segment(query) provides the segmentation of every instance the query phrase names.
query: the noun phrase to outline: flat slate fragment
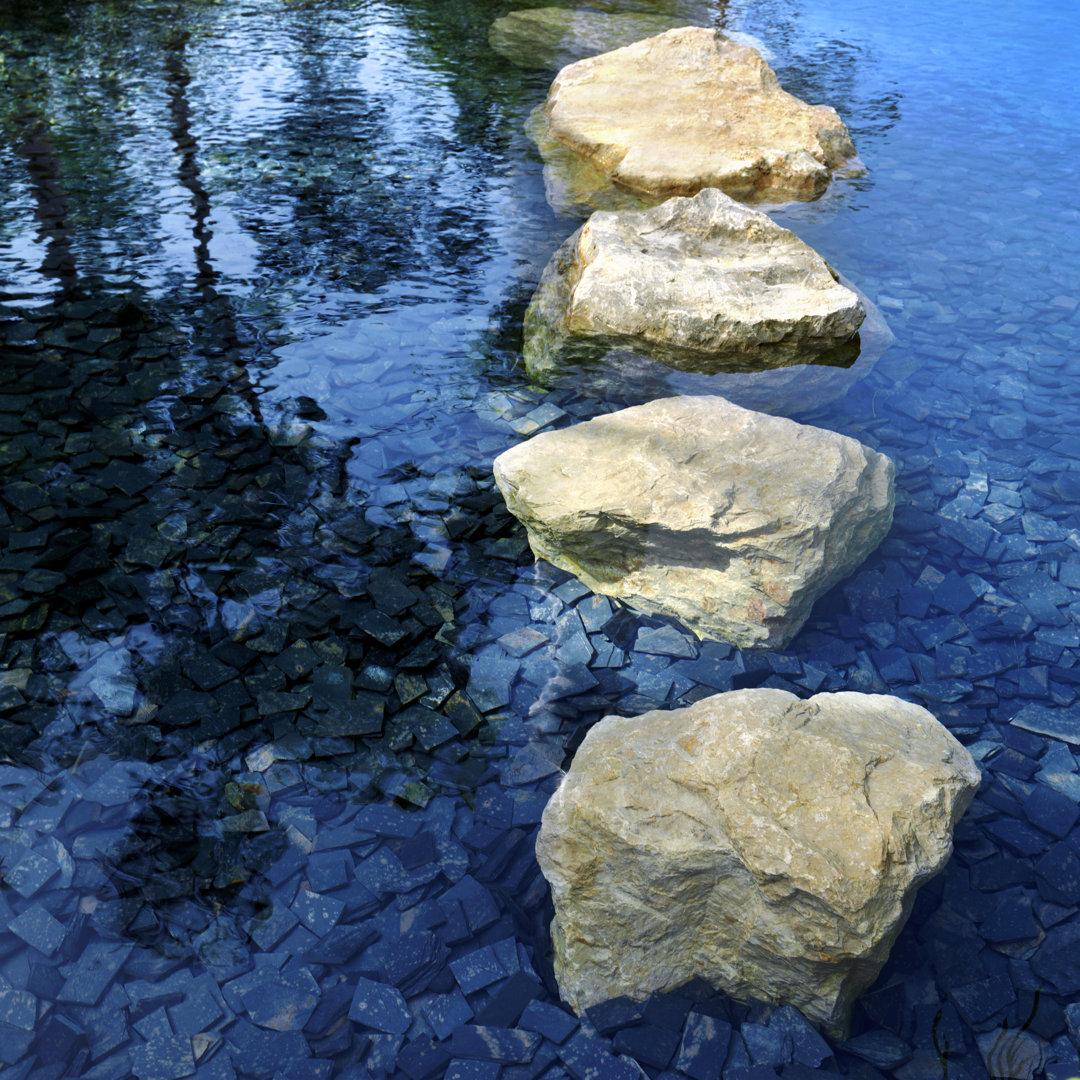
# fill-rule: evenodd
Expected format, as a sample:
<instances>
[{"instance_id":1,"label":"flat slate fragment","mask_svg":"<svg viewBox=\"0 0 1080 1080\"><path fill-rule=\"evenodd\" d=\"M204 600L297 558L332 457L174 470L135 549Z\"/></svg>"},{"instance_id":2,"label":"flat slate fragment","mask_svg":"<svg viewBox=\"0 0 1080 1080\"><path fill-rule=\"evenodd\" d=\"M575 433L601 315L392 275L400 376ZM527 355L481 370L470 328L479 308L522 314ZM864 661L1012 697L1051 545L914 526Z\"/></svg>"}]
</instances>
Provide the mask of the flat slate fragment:
<instances>
[{"instance_id":1,"label":"flat slate fragment","mask_svg":"<svg viewBox=\"0 0 1080 1080\"><path fill-rule=\"evenodd\" d=\"M27 943L46 956L51 956L63 943L66 933L65 927L39 904L33 904L8 924L8 929Z\"/></svg>"},{"instance_id":2,"label":"flat slate fragment","mask_svg":"<svg viewBox=\"0 0 1080 1080\"><path fill-rule=\"evenodd\" d=\"M1030 702L1011 718L1010 723L1014 726L1034 733L1053 737L1075 746L1080 746L1080 710L1073 708L1054 708Z\"/></svg>"},{"instance_id":3,"label":"flat slate fragment","mask_svg":"<svg viewBox=\"0 0 1080 1080\"><path fill-rule=\"evenodd\" d=\"M493 1061L505 1064L523 1064L531 1061L541 1040L541 1036L537 1033L518 1028L509 1028L475 1025L463 1025L455 1030L451 1038L451 1051L455 1057Z\"/></svg>"},{"instance_id":4,"label":"flat slate fragment","mask_svg":"<svg viewBox=\"0 0 1080 1080\"><path fill-rule=\"evenodd\" d=\"M377 1031L393 1034L403 1034L411 1026L412 1016L402 994L394 987L362 977L358 981L349 1013L351 1019Z\"/></svg>"}]
</instances>

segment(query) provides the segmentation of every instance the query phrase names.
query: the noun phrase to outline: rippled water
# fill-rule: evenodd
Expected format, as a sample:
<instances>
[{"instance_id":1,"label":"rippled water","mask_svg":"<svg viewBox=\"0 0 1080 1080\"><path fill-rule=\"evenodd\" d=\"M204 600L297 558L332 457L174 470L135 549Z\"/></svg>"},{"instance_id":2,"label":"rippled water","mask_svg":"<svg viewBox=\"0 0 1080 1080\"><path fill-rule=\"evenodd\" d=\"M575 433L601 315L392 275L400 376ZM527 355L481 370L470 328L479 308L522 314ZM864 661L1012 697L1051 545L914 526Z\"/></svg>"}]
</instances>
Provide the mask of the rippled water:
<instances>
[{"instance_id":1,"label":"rippled water","mask_svg":"<svg viewBox=\"0 0 1080 1080\"><path fill-rule=\"evenodd\" d=\"M522 130L551 75L515 67L488 48L488 25L512 5L475 0L12 4L0 11L0 435L0 651L0 1076L212 1076L391 1075L406 1045L442 1031L428 1010L457 993L448 962L496 945L505 974L532 970L551 999L545 888L531 857L532 836L564 755L604 713L672 705L732 685L887 691L925 702L983 760L987 775L947 874L927 890L855 1030L899 1032L914 1056L897 1077L986 1074L976 1036L1030 1019L1044 1059L1071 1075L1062 1009L1080 990L1078 837L1060 803L1048 819L1030 808L1043 788L1075 804L1080 787L1069 746L1007 723L1032 703L1076 723L1080 556L1076 353L1080 288L1075 91L1080 25L1073 5L698 3L692 13L761 40L787 90L835 106L849 125L867 172L837 181L823 200L771 209L877 304L897 339L837 392L778 395L772 409L856 436L897 461L898 512L891 536L857 576L824 599L791 649L772 660L720 650L721 680L631 648L642 620L624 611L586 624L592 666L584 674L555 652L580 595L561 573L533 564L489 477L492 457L530 432L670 390L666 384L532 387L520 366L520 318L550 253L579 223L547 207L539 157ZM360 973L402 986L418 1018L405 1039L344 1018ZM443 899L475 880L495 912L455 936ZM537 626L552 643L515 661L496 638ZM326 919L371 930L320 953ZM469 993L465 1020L479 1015L498 982ZM838 1069L870 1078L864 1059L838 1053ZM723 376L695 387L724 393Z\"/></svg>"}]
</instances>

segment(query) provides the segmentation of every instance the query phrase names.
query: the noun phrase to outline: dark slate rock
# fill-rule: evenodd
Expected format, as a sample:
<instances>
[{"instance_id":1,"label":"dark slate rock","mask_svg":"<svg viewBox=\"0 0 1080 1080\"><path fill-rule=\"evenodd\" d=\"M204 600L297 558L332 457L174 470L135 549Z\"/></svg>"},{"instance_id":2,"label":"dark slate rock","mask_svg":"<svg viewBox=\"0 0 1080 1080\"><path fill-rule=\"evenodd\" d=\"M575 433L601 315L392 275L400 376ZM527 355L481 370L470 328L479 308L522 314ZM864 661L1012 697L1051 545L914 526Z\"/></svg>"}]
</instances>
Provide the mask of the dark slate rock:
<instances>
[{"instance_id":1,"label":"dark slate rock","mask_svg":"<svg viewBox=\"0 0 1080 1080\"><path fill-rule=\"evenodd\" d=\"M767 1021L770 1029L780 1031L790 1036L792 1043L792 1057L795 1062L815 1069L832 1056L832 1050L813 1025L792 1005L782 1007Z\"/></svg>"},{"instance_id":2,"label":"dark slate rock","mask_svg":"<svg viewBox=\"0 0 1080 1080\"><path fill-rule=\"evenodd\" d=\"M101 942L88 944L80 956L74 969L65 982L58 995L58 1001L83 1005L95 1005L101 998L119 970L132 952L132 946L118 945Z\"/></svg>"},{"instance_id":3,"label":"dark slate rock","mask_svg":"<svg viewBox=\"0 0 1080 1080\"><path fill-rule=\"evenodd\" d=\"M1045 850L1048 840L1046 835L1022 821L1010 818L989 822L984 825L988 833L1014 852L1023 857L1030 858Z\"/></svg>"},{"instance_id":4,"label":"dark slate rock","mask_svg":"<svg viewBox=\"0 0 1080 1080\"><path fill-rule=\"evenodd\" d=\"M859 1057L882 1069L893 1069L907 1062L912 1054L912 1048L896 1034L882 1029L876 1029L862 1034L838 1045L841 1050Z\"/></svg>"},{"instance_id":5,"label":"dark slate rock","mask_svg":"<svg viewBox=\"0 0 1080 1080\"><path fill-rule=\"evenodd\" d=\"M742 1025L740 1032L753 1065L778 1066L793 1059L793 1047L790 1035L782 1031L758 1023L748 1022Z\"/></svg>"},{"instance_id":6,"label":"dark slate rock","mask_svg":"<svg viewBox=\"0 0 1080 1080\"><path fill-rule=\"evenodd\" d=\"M63 943L66 932L64 926L39 904L34 903L8 923L8 929L13 933L45 956L51 956Z\"/></svg>"},{"instance_id":7,"label":"dark slate rock","mask_svg":"<svg viewBox=\"0 0 1080 1080\"><path fill-rule=\"evenodd\" d=\"M446 993L439 994L430 999L424 1007L424 1015L437 1038L443 1040L449 1038L454 1030L473 1018L474 1011L460 990L456 987Z\"/></svg>"},{"instance_id":8,"label":"dark slate rock","mask_svg":"<svg viewBox=\"0 0 1080 1080\"><path fill-rule=\"evenodd\" d=\"M29 851L11 866L5 868L4 880L5 885L13 889L27 900L52 880L59 872L60 868L54 860L33 851Z\"/></svg>"},{"instance_id":9,"label":"dark slate rock","mask_svg":"<svg viewBox=\"0 0 1080 1080\"><path fill-rule=\"evenodd\" d=\"M981 860L971 867L969 872L972 887L982 891L995 892L1013 885L1026 885L1033 884L1035 879L1030 862L1005 855L1000 855Z\"/></svg>"},{"instance_id":10,"label":"dark slate rock","mask_svg":"<svg viewBox=\"0 0 1080 1080\"><path fill-rule=\"evenodd\" d=\"M1075 962L1080 948L1080 922L1067 922L1059 925L1048 931L1045 939L1030 959L1031 967L1037 976L1052 985L1061 994L1069 997L1080 993L1080 966Z\"/></svg>"},{"instance_id":11,"label":"dark slate rock","mask_svg":"<svg viewBox=\"0 0 1080 1080\"><path fill-rule=\"evenodd\" d=\"M779 1074L775 1069L767 1065L733 1066L729 1065L724 1071L724 1080L778 1080Z\"/></svg>"},{"instance_id":12,"label":"dark slate rock","mask_svg":"<svg viewBox=\"0 0 1080 1080\"><path fill-rule=\"evenodd\" d=\"M692 638L680 632L670 625L657 626L659 627L644 626L639 629L634 643L634 651L678 658L695 659L698 655L698 649Z\"/></svg>"},{"instance_id":13,"label":"dark slate rock","mask_svg":"<svg viewBox=\"0 0 1080 1080\"><path fill-rule=\"evenodd\" d=\"M644 1024L621 1029L616 1035L613 1041L613 1048L618 1053L628 1055L643 1065L659 1069L665 1068L671 1060L680 1043L680 1036L678 1031L649 1024Z\"/></svg>"},{"instance_id":14,"label":"dark slate rock","mask_svg":"<svg viewBox=\"0 0 1080 1080\"><path fill-rule=\"evenodd\" d=\"M589 1020L601 1036L610 1035L620 1028L640 1022L643 1018L642 1005L626 997L621 996L589 1007L586 1011Z\"/></svg>"},{"instance_id":15,"label":"dark slate rock","mask_svg":"<svg viewBox=\"0 0 1080 1080\"><path fill-rule=\"evenodd\" d=\"M955 615L959 615L970 608L978 599L978 595L965 578L951 570L945 577L933 590L933 601L936 606Z\"/></svg>"},{"instance_id":16,"label":"dark slate rock","mask_svg":"<svg viewBox=\"0 0 1080 1080\"><path fill-rule=\"evenodd\" d=\"M274 1076L279 1073L290 1075L292 1067L298 1062L310 1057L310 1047L300 1031L279 1032L260 1028L243 1020L237 1020L228 1028L225 1038L236 1051L236 1060L241 1062L245 1074Z\"/></svg>"},{"instance_id":17,"label":"dark slate rock","mask_svg":"<svg viewBox=\"0 0 1080 1080\"><path fill-rule=\"evenodd\" d=\"M337 925L322 937L322 939L303 954L304 960L309 963L336 964L346 963L377 938L377 931L369 926Z\"/></svg>"},{"instance_id":18,"label":"dark slate rock","mask_svg":"<svg viewBox=\"0 0 1080 1080\"><path fill-rule=\"evenodd\" d=\"M695 1001L692 997L675 992L653 993L645 1004L643 1014L645 1023L681 1032Z\"/></svg>"},{"instance_id":19,"label":"dark slate rock","mask_svg":"<svg viewBox=\"0 0 1080 1080\"><path fill-rule=\"evenodd\" d=\"M1020 1080L1031 1080L1035 1073L1041 1071L1044 1059L1042 1045L1039 1039L1030 1032L1005 1028L989 1031L979 1034L976 1041L988 1073L992 1077L1011 1077Z\"/></svg>"},{"instance_id":20,"label":"dark slate rock","mask_svg":"<svg viewBox=\"0 0 1080 1080\"><path fill-rule=\"evenodd\" d=\"M525 1008L518 1022L519 1027L537 1032L556 1044L562 1044L579 1025L577 1018L555 1005L539 1000L533 1000Z\"/></svg>"},{"instance_id":21,"label":"dark slate rock","mask_svg":"<svg viewBox=\"0 0 1080 1080\"><path fill-rule=\"evenodd\" d=\"M687 1017L674 1067L694 1080L720 1080L731 1040L731 1025L724 1020L692 1010Z\"/></svg>"},{"instance_id":22,"label":"dark slate rock","mask_svg":"<svg viewBox=\"0 0 1080 1080\"><path fill-rule=\"evenodd\" d=\"M1056 708L1030 703L1021 708L1010 720L1010 724L1026 731L1057 738L1072 745L1080 746L1080 710L1073 708Z\"/></svg>"},{"instance_id":23,"label":"dark slate rock","mask_svg":"<svg viewBox=\"0 0 1080 1080\"><path fill-rule=\"evenodd\" d=\"M604 1041L580 1029L558 1048L559 1057L574 1080L640 1080L640 1074L637 1069L610 1053Z\"/></svg>"},{"instance_id":24,"label":"dark slate rock","mask_svg":"<svg viewBox=\"0 0 1080 1080\"><path fill-rule=\"evenodd\" d=\"M946 1002L941 1004L922 1004L914 1006L915 1030L913 1042L916 1047L934 1047L944 1056L958 1057L965 1052L965 1027L959 1015L950 1003Z\"/></svg>"},{"instance_id":25,"label":"dark slate rock","mask_svg":"<svg viewBox=\"0 0 1080 1080\"><path fill-rule=\"evenodd\" d=\"M448 1064L445 1075L445 1080L498 1080L500 1073L500 1065L494 1062L475 1060L452 1059Z\"/></svg>"},{"instance_id":26,"label":"dark slate rock","mask_svg":"<svg viewBox=\"0 0 1080 1080\"><path fill-rule=\"evenodd\" d=\"M398 1068L413 1080L426 1080L430 1077L441 1075L450 1062L451 1054L429 1037L423 1037L406 1043L399 1054L397 1060Z\"/></svg>"},{"instance_id":27,"label":"dark slate rock","mask_svg":"<svg viewBox=\"0 0 1080 1080\"><path fill-rule=\"evenodd\" d=\"M1043 784L1039 784L1023 804L1025 813L1032 824L1060 839L1068 835L1080 817L1080 809L1075 802L1059 792Z\"/></svg>"},{"instance_id":28,"label":"dark slate rock","mask_svg":"<svg viewBox=\"0 0 1080 1080\"><path fill-rule=\"evenodd\" d=\"M450 961L450 967L463 992L469 995L504 978L509 974L500 962L492 946L486 946Z\"/></svg>"},{"instance_id":29,"label":"dark slate rock","mask_svg":"<svg viewBox=\"0 0 1080 1080\"><path fill-rule=\"evenodd\" d=\"M543 988L537 980L524 972L515 972L499 986L491 1000L476 1016L476 1025L510 1028L515 1026L527 1005L544 994Z\"/></svg>"},{"instance_id":30,"label":"dark slate rock","mask_svg":"<svg viewBox=\"0 0 1080 1080\"><path fill-rule=\"evenodd\" d=\"M191 1075L195 1072L191 1041L189 1037L169 1034L158 1034L145 1043L132 1049L131 1056L131 1069L140 1080L174 1080Z\"/></svg>"},{"instance_id":31,"label":"dark slate rock","mask_svg":"<svg viewBox=\"0 0 1080 1080\"><path fill-rule=\"evenodd\" d=\"M1080 855L1074 846L1067 841L1061 841L1049 847L1044 855L1035 862L1035 881L1039 892L1047 901L1075 907L1080 902Z\"/></svg>"},{"instance_id":32,"label":"dark slate rock","mask_svg":"<svg viewBox=\"0 0 1080 1080\"><path fill-rule=\"evenodd\" d=\"M540 1034L524 1029L474 1025L462 1025L453 1032L450 1043L451 1053L457 1058L470 1058L509 1064L527 1063L531 1060L541 1040Z\"/></svg>"},{"instance_id":33,"label":"dark slate rock","mask_svg":"<svg viewBox=\"0 0 1080 1080\"><path fill-rule=\"evenodd\" d=\"M1015 1001L1015 994L1010 981L1005 976L993 975L988 978L962 986L948 988L949 997L959 1013L969 1026L977 1026Z\"/></svg>"},{"instance_id":34,"label":"dark slate rock","mask_svg":"<svg viewBox=\"0 0 1080 1080\"><path fill-rule=\"evenodd\" d=\"M1021 890L1010 890L1005 893L996 895L994 912L981 925L982 936L988 941L997 944L1026 940L1037 937L1040 929L1033 914L1031 897Z\"/></svg>"},{"instance_id":35,"label":"dark slate rock","mask_svg":"<svg viewBox=\"0 0 1080 1080\"><path fill-rule=\"evenodd\" d=\"M411 1026L412 1017L404 998L396 988L361 977L357 984L349 1014L351 1019L377 1031L393 1034L403 1034Z\"/></svg>"}]
</instances>

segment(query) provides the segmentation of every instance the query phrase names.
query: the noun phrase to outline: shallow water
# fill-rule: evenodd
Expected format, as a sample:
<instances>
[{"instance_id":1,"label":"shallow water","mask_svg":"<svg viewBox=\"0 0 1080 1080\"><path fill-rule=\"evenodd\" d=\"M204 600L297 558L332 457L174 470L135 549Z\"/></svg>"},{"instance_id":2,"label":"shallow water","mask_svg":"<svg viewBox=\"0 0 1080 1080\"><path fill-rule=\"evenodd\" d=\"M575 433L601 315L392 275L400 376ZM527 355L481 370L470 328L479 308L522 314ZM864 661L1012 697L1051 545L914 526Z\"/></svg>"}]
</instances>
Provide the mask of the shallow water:
<instances>
[{"instance_id":1,"label":"shallow water","mask_svg":"<svg viewBox=\"0 0 1080 1080\"><path fill-rule=\"evenodd\" d=\"M490 459L524 435L665 391L665 385L531 387L520 366L520 318L549 255L578 223L548 209L538 156L522 130L550 76L513 67L488 49L487 28L509 5L483 2L117 3L15 5L0 13L0 315L1 368L0 743L0 1077L394 1075L438 1075L455 1025L482 1018L514 973L535 974L541 996L556 1001L547 958L547 895L530 850L541 807L584 729L605 713L668 706L732 686L889 691L927 704L984 763L986 784L960 830L950 869L925 890L887 968L855 1018L855 1032L897 1035L907 1049L878 1064L897 1078L987 1074L978 1038L1002 1028L1062 1078L1078 1070L1062 1010L1080 991L1080 838L1074 828L1080 783L1069 744L1009 724L1019 711L1041 706L1078 738L1080 559L1076 352L1080 277L1074 90L1080 19L1072 5L739 3L711 9L716 23L762 40L786 89L835 106L849 125L867 172L838 180L823 200L772 210L878 305L897 339L838 396L783 395L775 410L856 436L897 462L898 516L889 538L858 574L822 600L789 651L768 658L710 647L701 664L632 649L642 618L594 603L557 571L533 564L490 479ZM361 976L401 986L414 1016L408 1032L379 1031L346 1015ZM865 1058L837 1049L834 1071L873 1077ZM549 1038L526 1067L562 1076ZM720 1002L736 1028L768 1017ZM547 638L531 650L519 634L529 626ZM728 1073L745 1063L732 1040Z\"/></svg>"}]
</instances>

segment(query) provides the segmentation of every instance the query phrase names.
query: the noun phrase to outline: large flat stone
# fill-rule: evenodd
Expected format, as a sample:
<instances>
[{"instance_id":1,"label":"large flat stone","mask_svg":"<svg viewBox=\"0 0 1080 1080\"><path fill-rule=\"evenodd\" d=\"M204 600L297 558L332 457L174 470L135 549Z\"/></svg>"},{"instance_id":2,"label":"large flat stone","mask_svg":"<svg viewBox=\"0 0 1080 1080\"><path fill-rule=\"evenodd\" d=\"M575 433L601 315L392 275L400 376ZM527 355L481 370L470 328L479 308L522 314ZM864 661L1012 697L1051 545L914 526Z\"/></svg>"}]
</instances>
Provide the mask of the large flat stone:
<instances>
[{"instance_id":1,"label":"large flat stone","mask_svg":"<svg viewBox=\"0 0 1080 1080\"><path fill-rule=\"evenodd\" d=\"M732 995L795 1005L808 1017L842 1035L854 998L873 982L912 907L917 888L941 869L952 851L952 830L979 785L980 773L966 750L924 709L891 696L850 693L820 694L805 701L781 690L759 689L717 694L685 709L606 718L591 729L544 813L536 851L555 903L555 971L563 998L578 1012L621 994L638 1001L701 976Z\"/></svg>"},{"instance_id":2,"label":"large flat stone","mask_svg":"<svg viewBox=\"0 0 1080 1080\"><path fill-rule=\"evenodd\" d=\"M811 362L850 364L860 351L857 332L865 314L860 300L807 244L760 212L740 204L715 188L707 188L690 198L673 198L647 211L596 212L552 257L525 317L525 362L531 376L544 378L568 358L591 360L613 349L628 349L678 369L697 372L746 371Z\"/></svg>"},{"instance_id":3,"label":"large flat stone","mask_svg":"<svg viewBox=\"0 0 1080 1080\"><path fill-rule=\"evenodd\" d=\"M819 596L862 562L889 530L893 503L893 464L882 455L843 435L742 409L719 397L665 398L537 436L503 453L494 462L495 478L511 511L525 524L534 554L575 574L595 592L618 597L642 611L676 616L700 637L726 638L742 646L783 646L796 634Z\"/></svg>"},{"instance_id":4,"label":"large flat stone","mask_svg":"<svg viewBox=\"0 0 1080 1080\"><path fill-rule=\"evenodd\" d=\"M529 128L555 175L548 178L552 204L575 203L602 209L612 205L610 188L655 201L672 195L691 195L706 187L718 187L737 199L750 202L816 198L824 192L834 171L854 157L856 150L842 121L832 107L806 104L781 89L775 75L756 49L731 40L716 30L685 26L567 66L555 78L541 116L533 119ZM559 154L546 156L551 142L561 145L588 167L584 173Z\"/></svg>"}]
</instances>

